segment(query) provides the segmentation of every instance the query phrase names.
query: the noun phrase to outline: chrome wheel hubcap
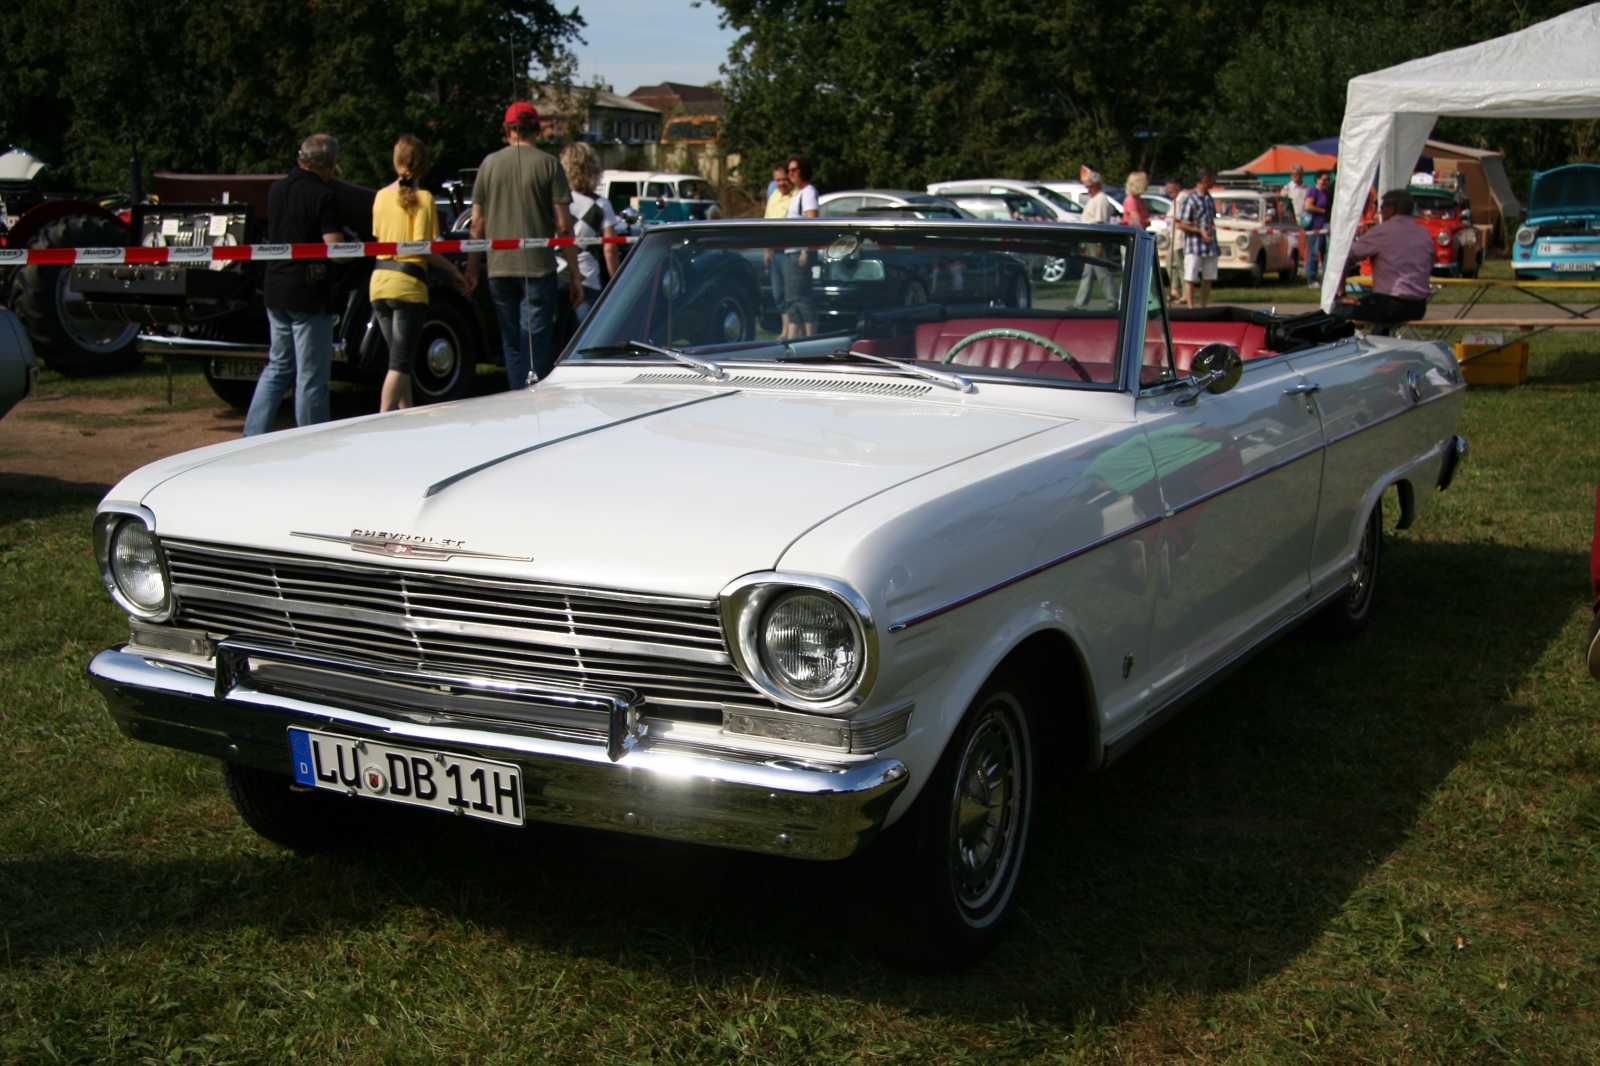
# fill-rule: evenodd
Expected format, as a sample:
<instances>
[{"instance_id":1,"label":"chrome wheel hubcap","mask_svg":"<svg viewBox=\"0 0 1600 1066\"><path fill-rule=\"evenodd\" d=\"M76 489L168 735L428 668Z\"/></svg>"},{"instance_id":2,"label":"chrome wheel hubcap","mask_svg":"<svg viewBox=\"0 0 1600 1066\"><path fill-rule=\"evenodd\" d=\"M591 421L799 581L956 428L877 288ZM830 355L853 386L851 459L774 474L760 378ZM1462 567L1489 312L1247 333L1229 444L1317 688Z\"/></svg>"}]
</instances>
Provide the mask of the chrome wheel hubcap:
<instances>
[{"instance_id":1,"label":"chrome wheel hubcap","mask_svg":"<svg viewBox=\"0 0 1600 1066\"><path fill-rule=\"evenodd\" d=\"M66 312L68 303L81 303L85 298L82 294L71 291L69 284L69 267L62 267L58 272L56 290L58 318L67 336L79 346L97 354L114 352L126 346L138 332L139 327L135 324L100 322L75 318Z\"/></svg>"},{"instance_id":2,"label":"chrome wheel hubcap","mask_svg":"<svg viewBox=\"0 0 1600 1066\"><path fill-rule=\"evenodd\" d=\"M425 359L429 372L437 377L446 377L453 371L456 361L455 347L449 339L441 337L434 340L428 346Z\"/></svg>"},{"instance_id":3,"label":"chrome wheel hubcap","mask_svg":"<svg viewBox=\"0 0 1600 1066\"><path fill-rule=\"evenodd\" d=\"M1027 771L1018 765L1022 748L1015 722L999 708L989 711L970 736L959 767L952 804L952 873L957 896L964 908L975 910L986 907L1007 887L1015 859L1023 799L1021 775Z\"/></svg>"}]
</instances>

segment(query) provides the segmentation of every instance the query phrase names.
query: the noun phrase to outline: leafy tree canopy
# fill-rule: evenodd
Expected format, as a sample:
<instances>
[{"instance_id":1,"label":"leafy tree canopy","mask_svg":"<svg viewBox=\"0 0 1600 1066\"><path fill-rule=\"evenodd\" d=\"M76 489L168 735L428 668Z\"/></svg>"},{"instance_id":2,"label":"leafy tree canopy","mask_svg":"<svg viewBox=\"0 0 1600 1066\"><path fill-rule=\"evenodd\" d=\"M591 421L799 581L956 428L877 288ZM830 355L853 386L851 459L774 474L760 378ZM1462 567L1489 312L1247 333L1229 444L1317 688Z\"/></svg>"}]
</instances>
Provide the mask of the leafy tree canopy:
<instances>
[{"instance_id":1,"label":"leafy tree canopy","mask_svg":"<svg viewBox=\"0 0 1600 1066\"><path fill-rule=\"evenodd\" d=\"M137 140L145 171L280 172L292 163L298 143L311 132L327 131L341 140L346 178L378 186L392 180L390 155L395 136L409 131L425 139L433 153L435 178L476 162L499 142L500 116L511 98L528 98L534 81L564 77L573 67L568 47L584 24L575 7L565 14L550 0L15 0L0 27L0 138L34 152L54 167L60 180L87 189L117 189L127 182L130 145Z\"/></svg>"},{"instance_id":2,"label":"leafy tree canopy","mask_svg":"<svg viewBox=\"0 0 1600 1066\"><path fill-rule=\"evenodd\" d=\"M718 0L727 23L742 31L725 69L728 116L724 138L749 161L742 176L753 187L765 185L768 163L800 150L812 158L820 186L915 187L960 176L1074 178L1080 164L1091 164L1118 180L1126 171L1236 166L1276 143L1298 143L1339 133L1348 78L1406 60L1500 35L1579 6L1579 0L1317 0L1291 4L1257 0L950 0L937 6L874 0ZM1506 152L1514 173L1595 152L1595 123L1442 121L1437 135Z\"/></svg>"}]
</instances>

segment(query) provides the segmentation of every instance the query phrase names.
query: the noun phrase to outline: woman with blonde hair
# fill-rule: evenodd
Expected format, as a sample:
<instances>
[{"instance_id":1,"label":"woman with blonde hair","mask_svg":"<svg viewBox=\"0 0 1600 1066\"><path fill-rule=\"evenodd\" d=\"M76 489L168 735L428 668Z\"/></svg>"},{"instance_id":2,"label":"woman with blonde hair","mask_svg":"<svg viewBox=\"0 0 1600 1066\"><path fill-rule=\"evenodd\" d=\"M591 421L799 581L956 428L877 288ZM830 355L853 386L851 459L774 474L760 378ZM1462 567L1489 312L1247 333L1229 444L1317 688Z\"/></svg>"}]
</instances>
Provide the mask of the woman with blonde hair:
<instances>
[{"instance_id":1,"label":"woman with blonde hair","mask_svg":"<svg viewBox=\"0 0 1600 1066\"><path fill-rule=\"evenodd\" d=\"M440 254L377 257L369 286L373 314L389 350L389 365L381 390L380 412L412 407L412 365L420 341L430 299L427 282L429 265L449 274L457 289L466 295L471 289L458 267ZM418 186L430 163L426 146L416 137L406 133L397 140L393 152L393 164L398 180L378 191L373 202L373 233L379 242L431 241L439 236L439 219L432 194Z\"/></svg>"},{"instance_id":2,"label":"woman with blonde hair","mask_svg":"<svg viewBox=\"0 0 1600 1066\"><path fill-rule=\"evenodd\" d=\"M570 209L574 224L574 236L582 238L614 237L616 218L610 201L595 194L600 174L598 155L589 143L575 140L561 151L560 159L572 194ZM584 299L573 311L579 325L586 319L601 291L621 264L617 244L606 244L598 247L580 246L577 258ZM567 270L565 260L558 263L558 272Z\"/></svg>"},{"instance_id":3,"label":"woman with blonde hair","mask_svg":"<svg viewBox=\"0 0 1600 1066\"><path fill-rule=\"evenodd\" d=\"M1125 197L1122 207L1122 223L1144 229L1149 229L1150 215L1148 206L1141 198L1148 188L1148 174L1141 171L1134 171L1127 176L1125 187Z\"/></svg>"}]
</instances>

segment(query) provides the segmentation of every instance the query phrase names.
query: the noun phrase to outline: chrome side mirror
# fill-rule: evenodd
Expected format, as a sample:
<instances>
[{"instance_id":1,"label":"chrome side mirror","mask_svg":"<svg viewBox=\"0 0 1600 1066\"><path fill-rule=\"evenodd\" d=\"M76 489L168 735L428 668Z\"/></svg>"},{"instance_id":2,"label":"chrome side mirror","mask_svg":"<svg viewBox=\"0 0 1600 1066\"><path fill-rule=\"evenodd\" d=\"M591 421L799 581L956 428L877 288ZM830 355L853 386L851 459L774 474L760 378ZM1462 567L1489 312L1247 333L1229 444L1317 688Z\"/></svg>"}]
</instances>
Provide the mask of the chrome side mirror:
<instances>
[{"instance_id":1,"label":"chrome side mirror","mask_svg":"<svg viewBox=\"0 0 1600 1066\"><path fill-rule=\"evenodd\" d=\"M1195 402L1202 391L1220 394L1227 392L1237 385L1242 375L1242 360L1238 351L1228 344L1212 343L1201 348L1191 360L1189 392L1175 401L1175 405L1189 405Z\"/></svg>"}]
</instances>

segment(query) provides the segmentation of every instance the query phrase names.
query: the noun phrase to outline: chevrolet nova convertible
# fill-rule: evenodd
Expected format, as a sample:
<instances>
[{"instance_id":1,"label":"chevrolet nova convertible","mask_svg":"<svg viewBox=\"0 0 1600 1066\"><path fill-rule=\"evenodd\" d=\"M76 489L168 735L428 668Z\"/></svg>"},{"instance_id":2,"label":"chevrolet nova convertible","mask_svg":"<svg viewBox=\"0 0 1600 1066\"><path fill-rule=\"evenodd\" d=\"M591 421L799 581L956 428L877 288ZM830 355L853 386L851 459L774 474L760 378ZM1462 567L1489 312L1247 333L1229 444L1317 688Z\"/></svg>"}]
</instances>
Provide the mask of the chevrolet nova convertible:
<instances>
[{"instance_id":1,"label":"chevrolet nova convertible","mask_svg":"<svg viewBox=\"0 0 1600 1066\"><path fill-rule=\"evenodd\" d=\"M1383 494L1395 487L1402 528L1452 476L1465 445L1454 432L1464 384L1442 345L1363 337L1323 316L1165 309L1153 238L1128 228L943 220L824 219L693 223L654 228L635 249L548 379L521 391L253 437L169 457L127 476L101 503L92 533L107 591L129 615L129 642L96 655L88 670L127 736L216 757L241 816L265 837L299 850L340 846L395 805L513 828L537 820L863 866L850 906L872 916L874 944L896 962L935 969L968 965L994 944L1016 904L1042 778L1102 768L1266 642L1302 622L1351 636L1369 619L1379 569ZM675 279L728 252L783 260L794 332L699 344L683 324ZM838 278L887 279L918 270L940 279L905 302L865 301L817 320L806 312ZM1045 284L1024 267L1044 256L1071 261L1082 280Z\"/></svg>"}]
</instances>

